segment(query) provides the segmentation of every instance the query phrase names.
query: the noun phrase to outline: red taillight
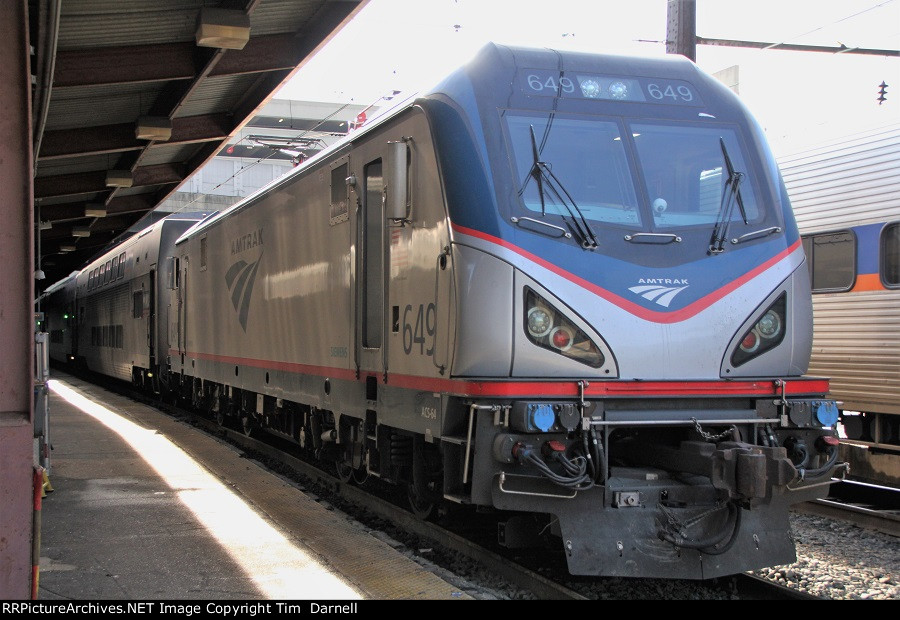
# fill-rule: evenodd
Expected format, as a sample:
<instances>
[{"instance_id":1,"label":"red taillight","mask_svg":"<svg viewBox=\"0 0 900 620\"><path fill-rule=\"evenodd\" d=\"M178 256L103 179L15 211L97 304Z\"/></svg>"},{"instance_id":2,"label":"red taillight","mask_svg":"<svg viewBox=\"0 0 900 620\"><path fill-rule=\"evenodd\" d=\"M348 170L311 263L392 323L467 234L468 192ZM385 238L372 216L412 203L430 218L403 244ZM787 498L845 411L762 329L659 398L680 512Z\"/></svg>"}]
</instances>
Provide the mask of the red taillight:
<instances>
[{"instance_id":1,"label":"red taillight","mask_svg":"<svg viewBox=\"0 0 900 620\"><path fill-rule=\"evenodd\" d=\"M747 334L741 342L740 348L745 352L750 353L754 351L758 348L759 344L759 338L754 329Z\"/></svg>"},{"instance_id":2,"label":"red taillight","mask_svg":"<svg viewBox=\"0 0 900 620\"><path fill-rule=\"evenodd\" d=\"M570 331L563 327L556 327L551 334L551 342L554 347L561 350L566 350L572 345L572 335Z\"/></svg>"}]
</instances>

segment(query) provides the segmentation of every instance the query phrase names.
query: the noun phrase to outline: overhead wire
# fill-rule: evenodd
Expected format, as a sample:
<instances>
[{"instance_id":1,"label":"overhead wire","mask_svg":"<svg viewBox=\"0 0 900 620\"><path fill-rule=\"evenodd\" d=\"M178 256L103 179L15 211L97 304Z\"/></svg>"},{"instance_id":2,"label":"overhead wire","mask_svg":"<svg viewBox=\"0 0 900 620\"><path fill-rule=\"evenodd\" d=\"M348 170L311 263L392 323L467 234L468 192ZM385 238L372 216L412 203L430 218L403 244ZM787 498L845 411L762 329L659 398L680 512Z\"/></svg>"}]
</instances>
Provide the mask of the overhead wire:
<instances>
[{"instance_id":1,"label":"overhead wire","mask_svg":"<svg viewBox=\"0 0 900 620\"><path fill-rule=\"evenodd\" d=\"M185 211L189 206L201 198L218 189L232 180L244 172L276 155L280 151L276 150L272 150L272 152L247 165L242 166L230 176L222 181L208 192L201 192L194 198L180 207L176 212L180 213ZM346 108L351 105L352 101L342 105L330 114L318 121L314 126L291 138L293 140L297 140L315 131L325 123Z\"/></svg>"},{"instance_id":2,"label":"overhead wire","mask_svg":"<svg viewBox=\"0 0 900 620\"><path fill-rule=\"evenodd\" d=\"M801 34L790 37L787 40L795 40L800 39L810 34L817 32L826 28L851 19L868 12L892 3L897 0L885 0L885 1L837 20L833 22L819 26ZM787 41L782 41L779 43L770 45L769 47L776 47L785 43Z\"/></svg>"}]
</instances>

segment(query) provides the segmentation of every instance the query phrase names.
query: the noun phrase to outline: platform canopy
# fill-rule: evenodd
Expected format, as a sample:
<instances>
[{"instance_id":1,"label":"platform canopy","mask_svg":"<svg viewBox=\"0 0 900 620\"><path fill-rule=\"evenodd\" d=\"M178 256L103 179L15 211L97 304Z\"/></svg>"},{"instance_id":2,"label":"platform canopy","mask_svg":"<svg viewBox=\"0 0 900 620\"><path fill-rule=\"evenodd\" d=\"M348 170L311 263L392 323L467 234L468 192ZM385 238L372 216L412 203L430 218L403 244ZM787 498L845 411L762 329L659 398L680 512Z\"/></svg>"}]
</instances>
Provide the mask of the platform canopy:
<instances>
[{"instance_id":1,"label":"platform canopy","mask_svg":"<svg viewBox=\"0 0 900 620\"><path fill-rule=\"evenodd\" d=\"M178 186L222 149L229 138L248 122L284 82L362 8L365 0L115 0L28 0L34 82L33 117L35 223L40 236L41 269L47 274L39 289L66 276L124 234L175 191Z\"/></svg>"}]
</instances>

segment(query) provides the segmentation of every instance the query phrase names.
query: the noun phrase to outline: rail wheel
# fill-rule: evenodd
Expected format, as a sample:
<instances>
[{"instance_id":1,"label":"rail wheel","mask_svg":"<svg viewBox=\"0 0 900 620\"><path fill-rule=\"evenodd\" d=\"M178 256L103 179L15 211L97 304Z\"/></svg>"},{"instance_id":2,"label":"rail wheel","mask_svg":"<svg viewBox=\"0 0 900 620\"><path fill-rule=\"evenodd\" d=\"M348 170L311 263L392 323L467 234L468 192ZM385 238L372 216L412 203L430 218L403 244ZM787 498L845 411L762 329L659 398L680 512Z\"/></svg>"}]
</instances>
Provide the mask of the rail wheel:
<instances>
[{"instance_id":1,"label":"rail wheel","mask_svg":"<svg viewBox=\"0 0 900 620\"><path fill-rule=\"evenodd\" d=\"M256 433L259 426L256 420L252 416L248 415L244 415L241 419L241 424L242 432L248 437L253 437Z\"/></svg>"},{"instance_id":2,"label":"rail wheel","mask_svg":"<svg viewBox=\"0 0 900 620\"><path fill-rule=\"evenodd\" d=\"M344 483L354 483L358 485L364 484L368 477L368 473L365 464L360 467L354 467L352 459L342 458L335 462L335 468L339 479Z\"/></svg>"},{"instance_id":3,"label":"rail wheel","mask_svg":"<svg viewBox=\"0 0 900 620\"><path fill-rule=\"evenodd\" d=\"M361 486L367 481L368 477L368 472L365 466L357 469L352 470L352 479L356 485Z\"/></svg>"},{"instance_id":4,"label":"rail wheel","mask_svg":"<svg viewBox=\"0 0 900 620\"><path fill-rule=\"evenodd\" d=\"M408 499L412 513L421 520L428 520L434 518L437 514L437 510L439 502L434 498L433 494L428 492L421 494L416 490L416 486L411 482L407 487Z\"/></svg>"},{"instance_id":5,"label":"rail wheel","mask_svg":"<svg viewBox=\"0 0 900 620\"><path fill-rule=\"evenodd\" d=\"M353 479L353 468L351 463L345 460L341 459L335 462L336 473L341 482L346 483L350 483Z\"/></svg>"}]
</instances>

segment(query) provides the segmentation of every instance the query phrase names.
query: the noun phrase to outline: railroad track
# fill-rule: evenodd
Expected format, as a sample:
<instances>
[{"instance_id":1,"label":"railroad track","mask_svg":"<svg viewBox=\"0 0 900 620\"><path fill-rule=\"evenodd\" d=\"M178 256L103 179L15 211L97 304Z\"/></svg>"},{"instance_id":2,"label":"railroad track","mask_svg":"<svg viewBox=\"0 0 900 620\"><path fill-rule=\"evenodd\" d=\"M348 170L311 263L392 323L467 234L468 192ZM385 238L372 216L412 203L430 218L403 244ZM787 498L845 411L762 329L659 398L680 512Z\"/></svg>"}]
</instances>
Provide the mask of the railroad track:
<instances>
[{"instance_id":1,"label":"railroad track","mask_svg":"<svg viewBox=\"0 0 900 620\"><path fill-rule=\"evenodd\" d=\"M882 532L900 538L900 489L847 480L831 485L829 497L804 504L798 509L809 514L834 518L850 522L861 527Z\"/></svg>"},{"instance_id":2,"label":"railroad track","mask_svg":"<svg viewBox=\"0 0 900 620\"><path fill-rule=\"evenodd\" d=\"M734 578L733 589L740 600L828 600L821 597L762 578L754 575L742 573L731 577Z\"/></svg>"}]
</instances>

